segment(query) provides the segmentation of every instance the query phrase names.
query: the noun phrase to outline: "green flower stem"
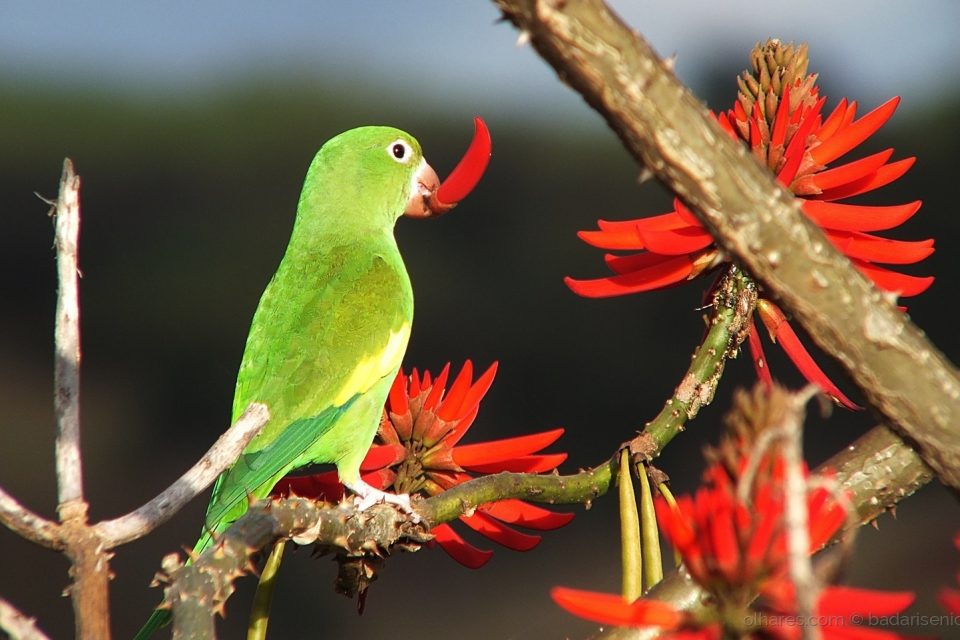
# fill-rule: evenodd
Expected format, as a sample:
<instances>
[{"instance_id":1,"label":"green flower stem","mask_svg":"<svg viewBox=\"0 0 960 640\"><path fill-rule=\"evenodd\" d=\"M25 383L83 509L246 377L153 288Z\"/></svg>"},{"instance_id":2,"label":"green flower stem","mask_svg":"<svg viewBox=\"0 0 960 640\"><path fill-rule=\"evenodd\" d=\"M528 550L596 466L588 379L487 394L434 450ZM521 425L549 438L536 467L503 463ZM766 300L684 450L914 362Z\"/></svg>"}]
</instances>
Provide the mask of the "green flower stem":
<instances>
[{"instance_id":1,"label":"green flower stem","mask_svg":"<svg viewBox=\"0 0 960 640\"><path fill-rule=\"evenodd\" d=\"M276 585L276 579L282 560L287 540L282 539L275 543L260 575L252 606L248 627L247 640L265 640L269 620L269 616Z\"/></svg>"},{"instance_id":2,"label":"green flower stem","mask_svg":"<svg viewBox=\"0 0 960 640\"><path fill-rule=\"evenodd\" d=\"M640 483L641 546L642 554L643 578L643 587L644 593L663 579L663 573L659 534L651 486L645 465L637 464L636 468Z\"/></svg>"},{"instance_id":3,"label":"green flower stem","mask_svg":"<svg viewBox=\"0 0 960 640\"><path fill-rule=\"evenodd\" d=\"M622 596L627 602L632 602L641 596L643 591L642 579L643 567L641 545L640 520L632 477L630 454L628 450L623 449L620 454L618 478L621 539L622 585Z\"/></svg>"},{"instance_id":4,"label":"green flower stem","mask_svg":"<svg viewBox=\"0 0 960 640\"><path fill-rule=\"evenodd\" d=\"M671 509L675 509L678 507L675 499L666 483L660 483L657 488L659 492ZM674 568L677 568L681 565L682 559L678 551L674 548L672 551L674 560Z\"/></svg>"},{"instance_id":5,"label":"green flower stem","mask_svg":"<svg viewBox=\"0 0 960 640\"><path fill-rule=\"evenodd\" d=\"M731 266L716 287L713 298L713 312L705 338L695 352L687 372L672 396L658 415L646 425L640 435L631 444L631 451L648 460L656 456L683 428L686 422L696 416L700 408L711 402L725 367L726 360L736 356L740 345L747 335L747 327L756 303L756 289L749 277L735 266Z\"/></svg>"},{"instance_id":6,"label":"green flower stem","mask_svg":"<svg viewBox=\"0 0 960 640\"><path fill-rule=\"evenodd\" d=\"M588 503L608 491L617 469L617 458L613 457L596 467L570 475L547 475L507 472L480 477L456 486L424 501L414 501L414 508L430 526L453 520L480 505L508 498L515 498L550 504L563 504Z\"/></svg>"}]
</instances>

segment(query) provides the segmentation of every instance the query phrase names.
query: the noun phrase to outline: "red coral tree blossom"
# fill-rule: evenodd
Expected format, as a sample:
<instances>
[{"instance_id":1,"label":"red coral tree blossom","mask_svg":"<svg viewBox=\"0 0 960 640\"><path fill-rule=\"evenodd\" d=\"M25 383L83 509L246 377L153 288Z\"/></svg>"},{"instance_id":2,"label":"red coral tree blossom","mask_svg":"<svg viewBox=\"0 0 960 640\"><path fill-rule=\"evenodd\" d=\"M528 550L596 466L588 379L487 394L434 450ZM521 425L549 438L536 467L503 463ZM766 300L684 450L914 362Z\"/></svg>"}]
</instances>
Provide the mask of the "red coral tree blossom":
<instances>
[{"instance_id":1,"label":"red coral tree blossom","mask_svg":"<svg viewBox=\"0 0 960 640\"><path fill-rule=\"evenodd\" d=\"M879 265L914 264L934 252L934 240L902 241L877 236L872 233L892 229L912 217L922 205L920 201L890 206L865 206L840 201L878 189L902 177L915 162L913 157L891 162L893 148L836 166L830 165L854 150L887 122L900 103L896 96L857 120L857 103L843 99L826 118L822 112L826 99L820 96L815 74L807 75L807 45L796 47L771 40L751 53L753 71L745 71L738 79L740 89L735 107L715 117L724 130L748 146L755 157L775 174L778 181L801 199L803 212L822 229L831 243L882 290L901 297L917 296L930 286L934 278L910 276ZM605 262L615 275L591 280L565 279L570 289L584 297L610 297L665 288L698 277L728 261L695 216L676 198L673 211L652 217L621 221L598 220L598 230L580 232L579 237L589 244L604 250L637 252L624 255L606 254ZM804 376L849 409L857 407L827 377L810 356L775 303L761 298L756 309L773 342L778 342ZM750 322L749 344L760 379L771 382L756 327Z\"/></svg>"},{"instance_id":2,"label":"red coral tree blossom","mask_svg":"<svg viewBox=\"0 0 960 640\"><path fill-rule=\"evenodd\" d=\"M679 496L675 509L659 498L654 506L664 534L679 553L690 576L713 596L715 607L700 615L677 610L667 603L644 599L628 602L618 595L556 587L551 594L555 601L570 613L599 623L623 626L657 626L676 638L800 638L802 628L797 620L794 588L788 577L787 534L785 525L784 462L776 448L757 449L758 435L764 425L777 424L790 396L778 387L760 387L753 396L740 395L730 425L731 431L718 448L708 454L712 461L704 475L704 483L693 496ZM888 593L830 585L819 592L815 623L824 639L899 638L894 634L855 626L870 615L883 616L900 613L914 601L912 592ZM822 484L807 493L810 551L820 549L843 525L847 514Z\"/></svg>"},{"instance_id":3,"label":"red coral tree blossom","mask_svg":"<svg viewBox=\"0 0 960 640\"><path fill-rule=\"evenodd\" d=\"M474 381L472 363L467 361L448 389L449 362L435 379L425 370L422 375L414 368L409 378L401 369L392 386L377 436L361 467L362 479L378 489L403 493L433 496L476 476L506 471L535 473L552 471L567 458L565 453L538 453L559 439L563 428L524 436L464 445L459 444L475 420L480 402L492 384L497 368L496 362ZM508 548L520 551L532 549L541 541L540 536L516 530L511 524L534 530L552 530L567 524L573 517L573 513L558 513L514 498L479 506L472 514L461 516L460 521L481 535ZM273 493L278 496L294 495L334 501L343 498L344 490L333 470L309 476L290 476L277 483ZM436 541L453 559L470 568L480 568L491 558L493 552L478 548L466 541L448 524L441 524L431 529Z\"/></svg>"}]
</instances>

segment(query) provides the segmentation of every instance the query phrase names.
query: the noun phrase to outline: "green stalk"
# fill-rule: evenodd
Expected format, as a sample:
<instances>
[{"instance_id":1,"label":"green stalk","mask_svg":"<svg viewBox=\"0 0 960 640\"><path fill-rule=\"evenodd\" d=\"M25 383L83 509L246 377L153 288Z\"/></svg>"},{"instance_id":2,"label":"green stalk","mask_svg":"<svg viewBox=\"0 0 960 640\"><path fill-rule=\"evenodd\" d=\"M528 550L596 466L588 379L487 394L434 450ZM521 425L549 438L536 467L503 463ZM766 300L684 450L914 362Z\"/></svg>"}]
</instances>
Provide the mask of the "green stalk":
<instances>
[{"instance_id":1,"label":"green stalk","mask_svg":"<svg viewBox=\"0 0 960 640\"><path fill-rule=\"evenodd\" d=\"M642 564L640 522L635 494L632 479L630 455L628 449L623 449L620 453L618 480L620 508L622 577L622 595L626 601L632 602L642 596Z\"/></svg>"},{"instance_id":2,"label":"green stalk","mask_svg":"<svg viewBox=\"0 0 960 640\"><path fill-rule=\"evenodd\" d=\"M643 573L643 591L645 592L663 579L662 561L658 526L650 483L645 465L637 464L637 472L640 482L641 546Z\"/></svg>"},{"instance_id":3,"label":"green stalk","mask_svg":"<svg viewBox=\"0 0 960 640\"><path fill-rule=\"evenodd\" d=\"M279 569L282 561L286 540L281 539L275 543L262 571L252 605L248 629L247 640L265 640L269 619L269 615Z\"/></svg>"}]
</instances>

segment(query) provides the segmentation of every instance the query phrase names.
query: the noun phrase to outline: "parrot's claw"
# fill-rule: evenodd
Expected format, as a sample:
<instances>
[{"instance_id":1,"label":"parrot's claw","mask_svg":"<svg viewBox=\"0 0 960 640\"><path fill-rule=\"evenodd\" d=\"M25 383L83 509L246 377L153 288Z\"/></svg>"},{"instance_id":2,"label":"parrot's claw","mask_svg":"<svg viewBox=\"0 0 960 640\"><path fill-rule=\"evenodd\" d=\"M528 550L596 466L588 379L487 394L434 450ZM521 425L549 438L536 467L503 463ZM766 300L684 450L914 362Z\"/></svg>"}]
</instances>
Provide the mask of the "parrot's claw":
<instances>
[{"instance_id":1,"label":"parrot's claw","mask_svg":"<svg viewBox=\"0 0 960 640\"><path fill-rule=\"evenodd\" d=\"M364 511L376 504L381 503L391 504L400 508L404 513L408 514L414 523L420 523L422 519L413 508L409 494L394 494L381 491L361 480L345 484L345 486L356 494L355 500L357 511Z\"/></svg>"}]
</instances>

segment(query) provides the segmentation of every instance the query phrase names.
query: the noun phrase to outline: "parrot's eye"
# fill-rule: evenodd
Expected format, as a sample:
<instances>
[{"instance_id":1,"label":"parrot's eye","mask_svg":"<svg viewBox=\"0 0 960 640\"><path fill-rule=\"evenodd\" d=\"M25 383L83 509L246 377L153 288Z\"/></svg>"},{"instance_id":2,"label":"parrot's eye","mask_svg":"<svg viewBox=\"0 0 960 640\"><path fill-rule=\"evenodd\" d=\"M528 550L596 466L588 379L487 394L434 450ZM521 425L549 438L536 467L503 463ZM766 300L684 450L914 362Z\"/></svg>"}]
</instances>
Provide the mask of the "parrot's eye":
<instances>
[{"instance_id":1,"label":"parrot's eye","mask_svg":"<svg viewBox=\"0 0 960 640\"><path fill-rule=\"evenodd\" d=\"M392 158L399 163L406 164L414 154L409 144L402 140L397 140L388 145L387 151Z\"/></svg>"}]
</instances>

